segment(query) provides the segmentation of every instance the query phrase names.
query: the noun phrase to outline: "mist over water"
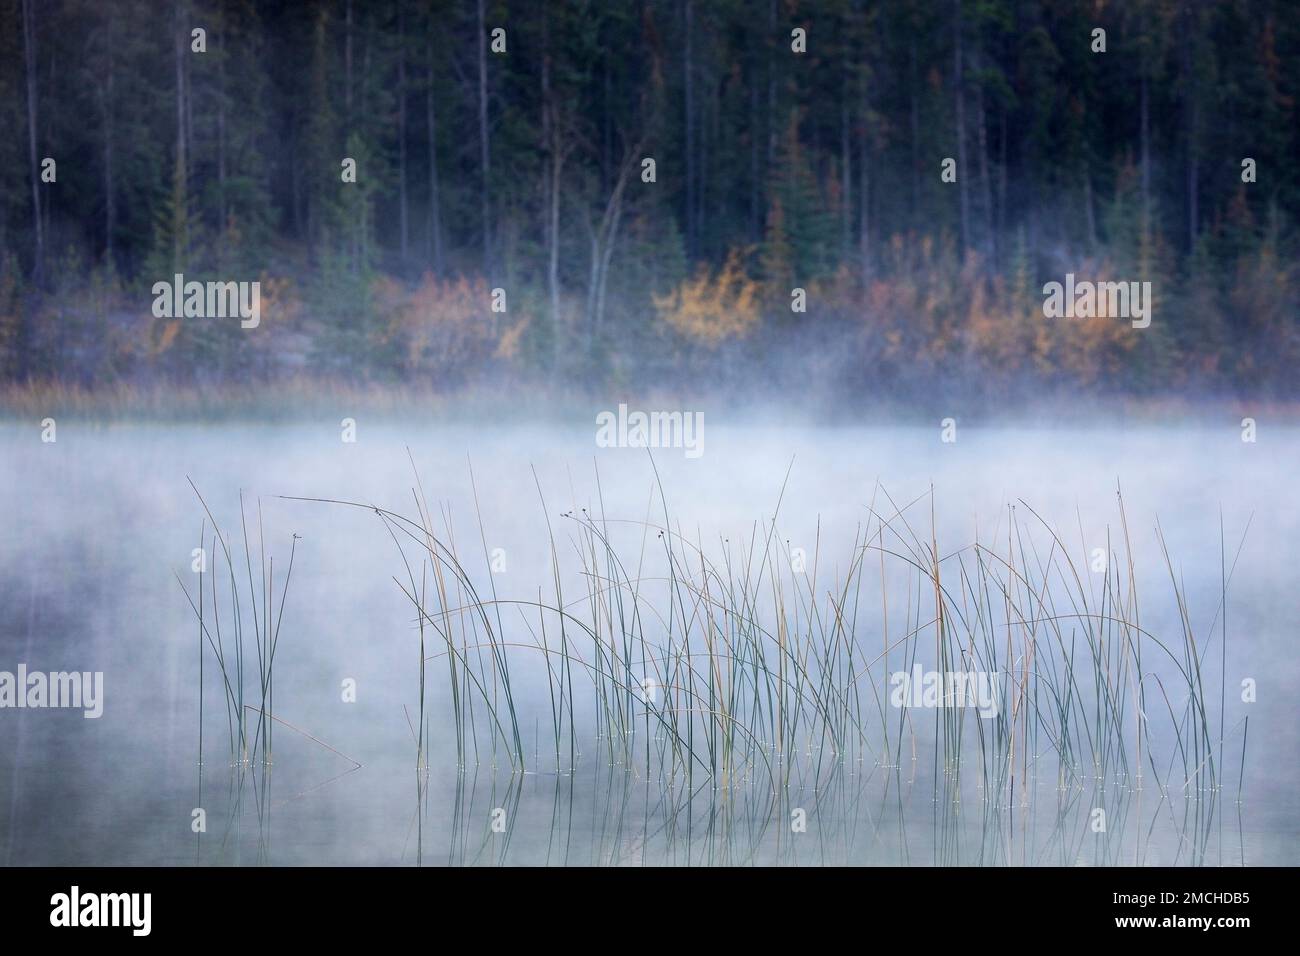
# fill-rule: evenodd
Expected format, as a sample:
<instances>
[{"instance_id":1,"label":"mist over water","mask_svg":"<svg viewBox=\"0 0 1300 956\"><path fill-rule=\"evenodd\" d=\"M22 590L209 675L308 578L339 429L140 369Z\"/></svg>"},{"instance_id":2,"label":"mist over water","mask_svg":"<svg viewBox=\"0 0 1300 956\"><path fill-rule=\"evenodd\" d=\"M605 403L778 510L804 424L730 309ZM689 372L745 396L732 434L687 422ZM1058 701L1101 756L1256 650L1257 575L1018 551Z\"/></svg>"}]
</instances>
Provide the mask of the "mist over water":
<instances>
[{"instance_id":1,"label":"mist over water","mask_svg":"<svg viewBox=\"0 0 1300 956\"><path fill-rule=\"evenodd\" d=\"M106 701L100 720L57 709L0 710L0 858L8 864L187 863L1033 862L1298 863L1295 620L1300 514L1293 492L1300 456L1295 430L1276 427L1245 444L1236 427L960 428L956 442L941 443L939 429L730 425L708 418L698 459L677 449L598 448L592 423L480 426L359 422L356 443L340 442L338 424L84 427L61 423L57 443L43 444L30 426L0 427L0 499L8 504L0 551L0 669L103 671ZM994 549L1014 533L1010 510L1050 556L1049 524L1083 570L1094 548L1120 549L1122 488L1144 630L1180 646L1184 627L1156 528L1158 523L1199 649L1216 746L1220 692L1226 698L1222 792L1199 853L1179 847L1187 806L1149 789L1133 821L1157 815L1155 836L1133 822L1089 843L1086 806L1061 811L1055 770L1033 781L1029 808L1012 807L991 843L976 789L935 822L932 713L917 712L898 767L851 759L836 773L816 769L822 743L810 741L794 791L774 796L751 771L732 781L664 781L616 758L593 711L577 715L580 761L556 769L546 674L538 654L510 653L527 774L512 775L506 749L482 732L473 759L459 771L445 659L428 665L428 783L416 775L419 648L413 606L398 585L408 574L392 536L371 509L278 497L343 499L415 516L417 474L437 532L455 544L480 593L523 602L553 599L552 533L569 601L585 596L577 524L587 514L607 528L612 546L646 579L646 601L664 599L662 548L647 547L668 506L670 528L719 563L771 538L783 552L804 548L816 609L850 569L855 543L895 511L948 562L977 540ZM198 584L190 564L206 517L190 477L233 544L241 543L239 497L274 560L276 602L295 533L293 580L287 591L276 659L273 768L230 768L229 731L210 651L204 667L202 780L199 771L199 626L183 590ZM876 650L883 640L878 575L855 616L854 640ZM886 571L894 639L918 593L893 565ZM513 605L501 611L504 639L531 644L528 615ZM1222 576L1229 571L1226 672L1220 666ZM863 679L872 701L888 692L883 661ZM809 841L790 839L793 807L807 808ZM1250 732L1237 805L1242 719L1249 714ZM208 832L199 840L190 827L193 807L207 809ZM508 841L490 830L495 808L512 820ZM1168 721L1167 705L1151 692L1149 721ZM1175 758L1172 739L1158 739L1160 772ZM1257 702L1241 702L1242 679L1258 683ZM356 703L340 700L346 679L355 681ZM489 573L492 551L502 549L503 569Z\"/></svg>"}]
</instances>

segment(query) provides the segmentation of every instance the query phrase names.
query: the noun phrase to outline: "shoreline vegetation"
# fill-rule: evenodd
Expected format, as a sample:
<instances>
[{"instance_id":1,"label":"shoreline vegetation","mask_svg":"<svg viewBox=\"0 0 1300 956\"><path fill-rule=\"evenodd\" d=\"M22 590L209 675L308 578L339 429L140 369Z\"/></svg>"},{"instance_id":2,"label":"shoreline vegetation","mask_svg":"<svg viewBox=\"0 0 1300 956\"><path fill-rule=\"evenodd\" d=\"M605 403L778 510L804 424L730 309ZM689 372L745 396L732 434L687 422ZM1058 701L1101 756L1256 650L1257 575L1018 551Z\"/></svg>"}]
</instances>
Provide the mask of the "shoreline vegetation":
<instances>
[{"instance_id":1,"label":"shoreline vegetation","mask_svg":"<svg viewBox=\"0 0 1300 956\"><path fill-rule=\"evenodd\" d=\"M0 127L0 165L12 173L0 187L0 387L25 415L63 388L69 407L205 411L299 394L298 379L432 393L433 404L532 405L587 394L611 408L627 393L781 401L852 419L871 407L955 417L1104 402L1131 412L1192 396L1300 402L1300 169L1299 18L1295 4L989 0L956 8L918 4L774 4L758 17L749 3L615 2L591 5L412 4L404 0L173 4L126 0L93 11L74 5L0 3Z\"/></svg>"},{"instance_id":2,"label":"shoreline vegetation","mask_svg":"<svg viewBox=\"0 0 1300 956\"><path fill-rule=\"evenodd\" d=\"M755 387L747 393L720 394L706 389L656 390L629 389L612 398L586 390L523 382L505 382L450 392L410 385L363 385L298 378L255 385L169 385L139 386L122 383L91 388L60 383L0 384L0 424L38 426L44 418L100 424L216 425L221 424L286 425L363 416L389 423L472 424L595 424L596 414L624 402L641 409L683 409L702 412L711 424L747 425L939 427L941 420L951 416L962 424L980 426L1094 427L1215 425L1237 429L1245 418L1286 426L1300 425L1300 400L1254 400L1229 396L1212 399L1177 397L1081 397L1064 394L1009 406L972 399L878 399L809 394L774 398L769 389Z\"/></svg>"}]
</instances>

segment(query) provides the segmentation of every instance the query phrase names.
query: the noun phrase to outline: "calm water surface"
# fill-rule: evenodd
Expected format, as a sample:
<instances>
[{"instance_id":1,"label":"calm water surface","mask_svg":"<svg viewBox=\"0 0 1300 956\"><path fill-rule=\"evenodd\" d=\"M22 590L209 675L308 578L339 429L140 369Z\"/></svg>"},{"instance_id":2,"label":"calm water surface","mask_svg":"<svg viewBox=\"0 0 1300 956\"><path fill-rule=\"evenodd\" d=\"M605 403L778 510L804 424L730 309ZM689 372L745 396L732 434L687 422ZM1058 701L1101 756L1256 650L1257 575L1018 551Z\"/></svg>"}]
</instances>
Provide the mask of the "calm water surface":
<instances>
[{"instance_id":1,"label":"calm water surface","mask_svg":"<svg viewBox=\"0 0 1300 956\"><path fill-rule=\"evenodd\" d=\"M846 571L856 535L889 500L900 506L924 497L907 515L927 539L932 527L941 555L1008 534L1008 506L1031 509L1058 530L1080 561L1121 534L1116 489L1122 487L1146 629L1181 644L1182 627L1156 529L1158 521L1196 638L1206 643L1204 680L1215 725L1225 695L1222 791L1200 794L1184 781L1172 737L1145 759L1178 793L1121 786L1109 795L1106 833L1089 829L1093 795L1064 788L1044 764L1015 799L982 793L977 775L937 800L930 715L895 765L866 755L839 760L816 741L790 755L778 792L754 772L728 780L666 775L612 746L591 714L579 716L576 768L555 759L547 681L535 658L512 656L528 773L510 774L507 755L486 736L460 771L444 660L428 667L428 773L416 772L419 655L412 606L397 584L407 573L390 533L371 511L276 497L346 498L414 515L412 457L436 525L478 560L498 548L498 572L482 586L523 601L551 591L549 520L573 596L583 591L570 511L625 519L618 541L635 560L645 519L663 515L654 472L644 450L595 448L591 428L383 425L360 422L356 443L342 443L335 422L289 426L59 426L57 443L42 444L37 426L0 425L0 669L103 671L106 703L100 720L73 710L0 709L0 859L7 864L585 863L1238 864L1300 864L1296 567L1300 567L1300 434L1275 428L1245 445L1237 428L1047 430L963 428L957 444L941 444L937 430L709 426L700 459L664 448L654 458L673 526L712 555L760 537L775 513L779 539L812 555L825 585ZM202 773L199 766L199 632L185 593L205 514L186 477L193 479L222 526L238 540L240 491L251 523L260 505L263 536L279 582L298 534L276 659L273 766L231 766L227 718L210 653L204 665ZM1221 576L1230 568L1226 669L1221 666ZM881 644L875 608L858 622L857 639L874 648ZM531 642L523 614L509 612L505 632ZM1257 682L1256 702L1240 701L1245 678ZM206 833L192 832L193 810L206 811ZM1242 764L1242 720L1249 715L1248 747ZM886 693L883 667L867 678Z\"/></svg>"}]
</instances>

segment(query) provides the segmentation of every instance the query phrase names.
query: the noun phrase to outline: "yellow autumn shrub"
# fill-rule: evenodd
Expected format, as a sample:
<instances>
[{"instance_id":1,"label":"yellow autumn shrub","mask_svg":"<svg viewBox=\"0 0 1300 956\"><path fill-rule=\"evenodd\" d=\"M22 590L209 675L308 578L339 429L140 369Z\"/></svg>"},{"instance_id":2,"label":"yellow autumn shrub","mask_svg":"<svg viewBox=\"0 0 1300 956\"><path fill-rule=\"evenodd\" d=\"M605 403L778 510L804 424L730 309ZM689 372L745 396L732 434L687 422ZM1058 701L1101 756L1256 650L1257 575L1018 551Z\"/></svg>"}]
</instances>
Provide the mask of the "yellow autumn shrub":
<instances>
[{"instance_id":1,"label":"yellow autumn shrub","mask_svg":"<svg viewBox=\"0 0 1300 956\"><path fill-rule=\"evenodd\" d=\"M720 269L714 274L703 265L693 278L687 279L666 296L652 296L654 305L660 318L676 331L696 342L710 346L715 346L729 339L743 338L754 328L759 318L758 283L746 274L740 250L733 249Z\"/></svg>"}]
</instances>

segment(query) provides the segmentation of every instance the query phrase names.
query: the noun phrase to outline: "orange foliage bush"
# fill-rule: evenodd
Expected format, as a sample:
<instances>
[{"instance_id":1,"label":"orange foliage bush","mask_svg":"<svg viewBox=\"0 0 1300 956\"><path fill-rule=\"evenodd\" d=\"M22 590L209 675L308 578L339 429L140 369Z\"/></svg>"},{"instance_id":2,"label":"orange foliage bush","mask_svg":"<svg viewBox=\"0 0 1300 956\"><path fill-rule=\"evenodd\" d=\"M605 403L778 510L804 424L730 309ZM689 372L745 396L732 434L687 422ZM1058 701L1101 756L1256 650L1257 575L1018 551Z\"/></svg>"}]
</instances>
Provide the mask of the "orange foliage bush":
<instances>
[{"instance_id":1,"label":"orange foliage bush","mask_svg":"<svg viewBox=\"0 0 1300 956\"><path fill-rule=\"evenodd\" d=\"M396 338L400 347L400 364L404 373L446 375L467 365L482 363L500 353L503 344L507 353L515 346L524 321L506 325L506 315L491 311L491 294L484 280L466 278L442 279L426 274L414 290L408 290L398 282L388 279L379 279L374 291L379 308L388 320L387 335Z\"/></svg>"}]
</instances>

